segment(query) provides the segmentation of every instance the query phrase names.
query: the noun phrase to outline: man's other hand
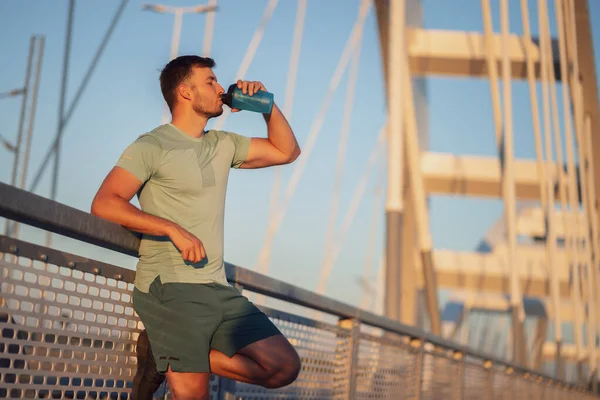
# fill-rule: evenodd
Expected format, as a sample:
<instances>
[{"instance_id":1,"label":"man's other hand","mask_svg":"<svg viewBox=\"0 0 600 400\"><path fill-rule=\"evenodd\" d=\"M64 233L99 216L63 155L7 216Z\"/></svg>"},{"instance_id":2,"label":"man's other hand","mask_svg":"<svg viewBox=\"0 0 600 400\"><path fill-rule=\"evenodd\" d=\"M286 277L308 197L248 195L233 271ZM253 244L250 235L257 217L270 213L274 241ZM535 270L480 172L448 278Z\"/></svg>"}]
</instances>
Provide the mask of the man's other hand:
<instances>
[{"instance_id":1,"label":"man's other hand","mask_svg":"<svg viewBox=\"0 0 600 400\"><path fill-rule=\"evenodd\" d=\"M206 258L206 253L202 241L194 235L177 225L174 225L172 229L169 233L169 237L175 246L180 250L182 258L193 263L197 263Z\"/></svg>"}]
</instances>

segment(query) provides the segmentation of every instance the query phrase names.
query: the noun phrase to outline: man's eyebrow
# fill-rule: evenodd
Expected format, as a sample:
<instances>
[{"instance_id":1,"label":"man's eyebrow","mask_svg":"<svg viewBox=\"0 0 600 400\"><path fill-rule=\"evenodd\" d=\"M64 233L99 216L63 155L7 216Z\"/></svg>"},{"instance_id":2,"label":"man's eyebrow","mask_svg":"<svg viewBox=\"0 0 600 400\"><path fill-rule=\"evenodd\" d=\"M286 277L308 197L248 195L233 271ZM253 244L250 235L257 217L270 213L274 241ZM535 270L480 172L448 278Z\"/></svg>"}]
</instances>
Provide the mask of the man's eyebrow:
<instances>
[{"instance_id":1,"label":"man's eyebrow","mask_svg":"<svg viewBox=\"0 0 600 400\"><path fill-rule=\"evenodd\" d=\"M217 78L214 76L210 76L208 77L207 78L207 79L213 81L217 81Z\"/></svg>"}]
</instances>

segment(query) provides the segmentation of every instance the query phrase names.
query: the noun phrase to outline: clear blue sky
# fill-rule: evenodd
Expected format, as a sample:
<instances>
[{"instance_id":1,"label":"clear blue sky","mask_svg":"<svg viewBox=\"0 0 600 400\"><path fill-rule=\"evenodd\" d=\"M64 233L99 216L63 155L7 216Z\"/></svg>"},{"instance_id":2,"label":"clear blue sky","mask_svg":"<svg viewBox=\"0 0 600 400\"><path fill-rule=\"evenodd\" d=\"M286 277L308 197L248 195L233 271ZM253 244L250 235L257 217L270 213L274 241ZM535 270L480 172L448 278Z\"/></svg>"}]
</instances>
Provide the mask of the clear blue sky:
<instances>
[{"instance_id":1,"label":"clear blue sky","mask_svg":"<svg viewBox=\"0 0 600 400\"><path fill-rule=\"evenodd\" d=\"M142 0L131 0L65 132L58 201L87 211L97 188L122 151L136 137L160 123L163 104L158 85L159 70L169 58L173 17L141 11ZM275 243L270 275L312 290L316 287L323 256L324 237L329 210L347 78L345 74ZM30 180L56 131L67 1L2 0L0 8L0 52L3 56L0 93L22 85L30 34L44 34L47 38L31 159ZM310 0L308 6L300 66L291 122L301 144L306 139L358 11L358 0ZM428 82L428 94L430 150L465 154L496 155L488 80L432 78ZM372 9L365 27L340 210L345 213L386 114L376 20ZM253 269L265 236L273 171L268 169L256 171L232 171L228 193L226 225L226 260ZM433 197L431 204L431 228L435 247L471 251L502 212L502 200ZM267 1L219 0L212 55L217 60L216 74L223 85L232 82L250 39L260 20ZM282 106L297 2L280 0L246 78L263 81ZM364 268L374 190L382 175L372 174L369 185L330 279L327 294L357 304L357 280ZM77 1L67 103L71 100L120 0L97 2ZM483 31L480 2L476 0L429 0L423 2L425 28ZM513 84L516 157L535 157L527 87L524 81ZM202 46L205 16L189 15L185 16L179 54L200 52ZM229 118L224 128L247 135L266 135L261 115L241 112ZM133 267L136 261L64 239L55 239L56 247ZM15 139L20 103L17 99L0 100L0 135ZM600 4L592 1L591 12L597 58L600 39ZM0 148L0 180L9 183L12 155ZM519 3L511 1L511 31L522 32ZM378 257L383 253L383 212L378 216L377 249ZM33 229L23 229L24 239L42 243L45 237ZM49 196L50 170L36 193ZM530 1L533 33L537 32L536 1ZM195 0L164 0L165 5L193 5ZM494 29L499 32L499 2L494 0ZM286 166L284 171L286 185L294 166ZM552 21L555 11L550 3Z\"/></svg>"}]
</instances>

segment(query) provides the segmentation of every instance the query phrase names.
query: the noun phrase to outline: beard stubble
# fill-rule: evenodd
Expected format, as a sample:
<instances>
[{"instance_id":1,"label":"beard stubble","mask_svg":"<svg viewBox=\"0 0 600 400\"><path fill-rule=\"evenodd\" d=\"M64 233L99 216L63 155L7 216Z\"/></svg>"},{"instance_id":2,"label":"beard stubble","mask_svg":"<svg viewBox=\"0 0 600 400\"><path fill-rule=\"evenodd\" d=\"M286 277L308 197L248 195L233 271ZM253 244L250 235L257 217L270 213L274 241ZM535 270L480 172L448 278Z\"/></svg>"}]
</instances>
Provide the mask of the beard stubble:
<instances>
[{"instance_id":1,"label":"beard stubble","mask_svg":"<svg viewBox=\"0 0 600 400\"><path fill-rule=\"evenodd\" d=\"M208 107L204 106L201 104L194 104L193 107L194 112L199 116L200 116L204 117L208 119L220 116L223 112L223 108L221 107L216 107L212 110L209 110Z\"/></svg>"}]
</instances>

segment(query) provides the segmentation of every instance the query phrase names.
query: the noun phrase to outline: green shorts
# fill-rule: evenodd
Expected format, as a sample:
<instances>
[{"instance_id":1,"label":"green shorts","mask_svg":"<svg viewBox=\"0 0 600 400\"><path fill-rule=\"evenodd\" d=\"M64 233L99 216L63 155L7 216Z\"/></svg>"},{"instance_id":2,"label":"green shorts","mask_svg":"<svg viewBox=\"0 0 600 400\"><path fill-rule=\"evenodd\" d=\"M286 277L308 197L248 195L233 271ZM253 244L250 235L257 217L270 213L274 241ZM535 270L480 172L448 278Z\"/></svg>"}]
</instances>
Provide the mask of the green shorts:
<instances>
[{"instance_id":1,"label":"green shorts","mask_svg":"<svg viewBox=\"0 0 600 400\"><path fill-rule=\"evenodd\" d=\"M230 357L249 344L281 333L265 314L254 305L234 287L213 283L207 284L185 283L162 283L158 276L151 285L148 294L133 288L133 307L145 326L159 373L167 371L169 365L174 372L210 372L209 352L212 347Z\"/></svg>"}]
</instances>

